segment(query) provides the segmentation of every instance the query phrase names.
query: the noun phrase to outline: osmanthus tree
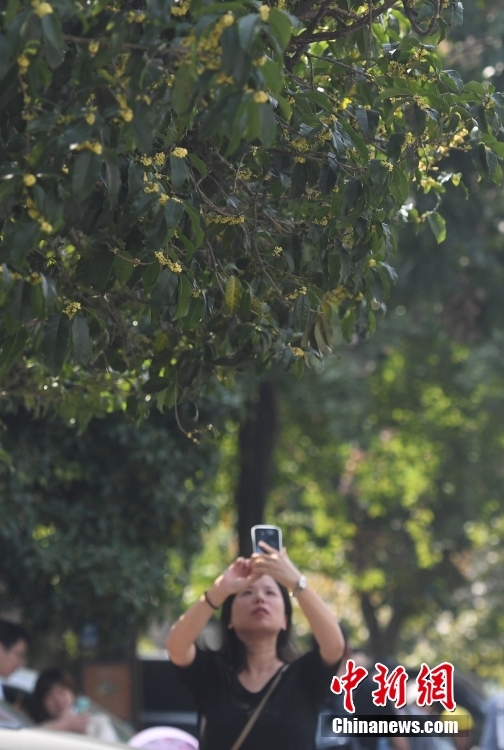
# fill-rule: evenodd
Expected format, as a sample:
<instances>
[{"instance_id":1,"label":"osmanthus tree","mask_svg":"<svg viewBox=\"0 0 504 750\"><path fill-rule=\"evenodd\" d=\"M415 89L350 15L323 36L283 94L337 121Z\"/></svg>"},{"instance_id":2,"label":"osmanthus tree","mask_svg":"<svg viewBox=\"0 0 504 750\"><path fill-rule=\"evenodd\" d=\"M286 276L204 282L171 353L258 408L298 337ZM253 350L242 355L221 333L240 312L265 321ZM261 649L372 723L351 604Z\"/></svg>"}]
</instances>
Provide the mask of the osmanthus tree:
<instances>
[{"instance_id":1,"label":"osmanthus tree","mask_svg":"<svg viewBox=\"0 0 504 750\"><path fill-rule=\"evenodd\" d=\"M393 0L367 5L358 0L280 1L276 7L252 1L142 0L128 2L60 0L50 2L9 0L0 15L0 260L2 264L0 372L4 395L22 398L29 407L53 402L62 414L84 419L128 402L132 409L148 409L145 399L172 406L245 369L262 370L275 360L298 373L332 349L332 320L338 320L346 337L373 329L394 271L389 263L395 247L390 225L400 210L414 222L428 221L439 243L446 228L436 205L422 214L405 206L411 181L434 193L456 177L439 164L451 149L471 150L480 173L500 182L503 148L500 110L502 99L489 84L463 83L455 71L445 71L433 45L425 44L461 18L460 2Z\"/></svg>"}]
</instances>

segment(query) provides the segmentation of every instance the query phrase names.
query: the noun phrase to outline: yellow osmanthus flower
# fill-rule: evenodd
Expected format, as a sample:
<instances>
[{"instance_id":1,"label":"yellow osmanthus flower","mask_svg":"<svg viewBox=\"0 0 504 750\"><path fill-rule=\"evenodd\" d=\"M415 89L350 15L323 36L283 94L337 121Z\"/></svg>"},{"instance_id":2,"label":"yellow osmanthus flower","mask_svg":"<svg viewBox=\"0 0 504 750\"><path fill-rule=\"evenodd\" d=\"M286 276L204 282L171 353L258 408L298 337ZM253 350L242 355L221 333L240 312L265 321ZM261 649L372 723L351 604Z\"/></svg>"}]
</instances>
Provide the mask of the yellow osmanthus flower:
<instances>
[{"instance_id":1,"label":"yellow osmanthus flower","mask_svg":"<svg viewBox=\"0 0 504 750\"><path fill-rule=\"evenodd\" d=\"M134 11L129 11L127 18L127 22L130 24L135 23L142 23L146 18L146 14L144 13L137 13Z\"/></svg>"},{"instance_id":2,"label":"yellow osmanthus flower","mask_svg":"<svg viewBox=\"0 0 504 750\"><path fill-rule=\"evenodd\" d=\"M165 205L170 199L170 196L166 194L161 194L159 197L159 202L161 205Z\"/></svg>"},{"instance_id":3,"label":"yellow osmanthus flower","mask_svg":"<svg viewBox=\"0 0 504 750\"><path fill-rule=\"evenodd\" d=\"M347 291L344 286L340 286L336 289L328 292L324 295L324 300L331 304L339 306L347 296L351 296Z\"/></svg>"},{"instance_id":4,"label":"yellow osmanthus flower","mask_svg":"<svg viewBox=\"0 0 504 750\"><path fill-rule=\"evenodd\" d=\"M263 22L267 22L269 18L271 8L267 5L264 4L260 6L259 11L260 17Z\"/></svg>"},{"instance_id":5,"label":"yellow osmanthus flower","mask_svg":"<svg viewBox=\"0 0 504 750\"><path fill-rule=\"evenodd\" d=\"M97 142L92 142L87 140L82 143L77 145L75 150L80 151L86 149L88 149L95 153L95 154L100 155L103 153L103 148L101 143Z\"/></svg>"},{"instance_id":6,"label":"yellow osmanthus flower","mask_svg":"<svg viewBox=\"0 0 504 750\"><path fill-rule=\"evenodd\" d=\"M305 152L309 150L309 145L306 139L302 137L300 137L290 142L296 151Z\"/></svg>"},{"instance_id":7,"label":"yellow osmanthus flower","mask_svg":"<svg viewBox=\"0 0 504 750\"><path fill-rule=\"evenodd\" d=\"M152 158L150 157L141 157L140 160L141 164L148 167L152 165Z\"/></svg>"},{"instance_id":8,"label":"yellow osmanthus flower","mask_svg":"<svg viewBox=\"0 0 504 750\"><path fill-rule=\"evenodd\" d=\"M179 262L173 261L169 258L162 252L158 251L159 252L155 252L155 256L159 263L166 266L174 273L178 274L183 271L182 267Z\"/></svg>"},{"instance_id":9,"label":"yellow osmanthus flower","mask_svg":"<svg viewBox=\"0 0 504 750\"><path fill-rule=\"evenodd\" d=\"M42 283L42 279L41 275L35 272L33 272L28 276L26 280L33 285L36 286L40 285Z\"/></svg>"},{"instance_id":10,"label":"yellow osmanthus flower","mask_svg":"<svg viewBox=\"0 0 504 750\"><path fill-rule=\"evenodd\" d=\"M199 298L202 296L203 292L203 290L199 289L194 289L192 293L192 296L195 298Z\"/></svg>"},{"instance_id":11,"label":"yellow osmanthus flower","mask_svg":"<svg viewBox=\"0 0 504 750\"><path fill-rule=\"evenodd\" d=\"M234 21L235 20L232 12L228 12L222 17L221 22L224 27L229 27L229 26L233 25Z\"/></svg>"},{"instance_id":12,"label":"yellow osmanthus flower","mask_svg":"<svg viewBox=\"0 0 504 750\"><path fill-rule=\"evenodd\" d=\"M265 55L260 56L262 57L256 58L253 62L254 66L261 67L262 67L267 63L268 59L269 58Z\"/></svg>"},{"instance_id":13,"label":"yellow osmanthus flower","mask_svg":"<svg viewBox=\"0 0 504 750\"><path fill-rule=\"evenodd\" d=\"M99 50L100 45L98 41L92 41L89 43L88 50L90 55L92 56L96 55L96 54Z\"/></svg>"},{"instance_id":14,"label":"yellow osmanthus flower","mask_svg":"<svg viewBox=\"0 0 504 750\"><path fill-rule=\"evenodd\" d=\"M282 254L283 250L283 248L279 246L277 246L274 248L274 252L273 254L278 257L279 256Z\"/></svg>"},{"instance_id":15,"label":"yellow osmanthus flower","mask_svg":"<svg viewBox=\"0 0 504 750\"><path fill-rule=\"evenodd\" d=\"M77 302L71 302L67 304L68 305L64 308L63 312L72 320L76 313L80 310L81 310L81 303Z\"/></svg>"},{"instance_id":16,"label":"yellow osmanthus flower","mask_svg":"<svg viewBox=\"0 0 504 750\"><path fill-rule=\"evenodd\" d=\"M237 216L216 216L211 218L210 221L214 223L223 224L237 225L245 223L245 219L244 215L239 215Z\"/></svg>"},{"instance_id":17,"label":"yellow osmanthus flower","mask_svg":"<svg viewBox=\"0 0 504 750\"><path fill-rule=\"evenodd\" d=\"M17 63L20 69L21 74L25 73L28 68L30 64L30 60L29 59L26 55L23 54L17 57Z\"/></svg>"},{"instance_id":18,"label":"yellow osmanthus flower","mask_svg":"<svg viewBox=\"0 0 504 750\"><path fill-rule=\"evenodd\" d=\"M217 74L216 79L215 78L217 84L233 84L234 82L232 76L228 76L223 72L219 72L221 73Z\"/></svg>"},{"instance_id":19,"label":"yellow osmanthus flower","mask_svg":"<svg viewBox=\"0 0 504 750\"><path fill-rule=\"evenodd\" d=\"M253 99L255 103L261 104L266 103L269 99L268 94L264 91L258 91L254 94Z\"/></svg>"},{"instance_id":20,"label":"yellow osmanthus flower","mask_svg":"<svg viewBox=\"0 0 504 750\"><path fill-rule=\"evenodd\" d=\"M159 167L163 166L165 161L165 154L162 152L156 153L153 159L155 165Z\"/></svg>"},{"instance_id":21,"label":"yellow osmanthus flower","mask_svg":"<svg viewBox=\"0 0 504 750\"><path fill-rule=\"evenodd\" d=\"M297 156L294 159L295 162L298 163L304 163L306 162L306 158L305 157Z\"/></svg>"},{"instance_id":22,"label":"yellow osmanthus flower","mask_svg":"<svg viewBox=\"0 0 504 750\"><path fill-rule=\"evenodd\" d=\"M34 174L25 174L23 178L23 182L26 187L30 187L34 185L35 184L37 180Z\"/></svg>"},{"instance_id":23,"label":"yellow osmanthus flower","mask_svg":"<svg viewBox=\"0 0 504 750\"><path fill-rule=\"evenodd\" d=\"M171 155L181 159L186 157L188 153L187 149L181 147L177 147L172 150Z\"/></svg>"},{"instance_id":24,"label":"yellow osmanthus flower","mask_svg":"<svg viewBox=\"0 0 504 750\"><path fill-rule=\"evenodd\" d=\"M90 125L94 125L94 124L96 120L96 115L92 112L90 112L86 114L85 117L86 122Z\"/></svg>"},{"instance_id":25,"label":"yellow osmanthus flower","mask_svg":"<svg viewBox=\"0 0 504 750\"><path fill-rule=\"evenodd\" d=\"M69 174L69 168L67 166L63 166L61 169L61 171L65 174Z\"/></svg>"},{"instance_id":26,"label":"yellow osmanthus flower","mask_svg":"<svg viewBox=\"0 0 504 750\"><path fill-rule=\"evenodd\" d=\"M46 2L40 2L40 0L33 0L32 5L36 14L41 18L54 12L54 10L50 3Z\"/></svg>"},{"instance_id":27,"label":"yellow osmanthus flower","mask_svg":"<svg viewBox=\"0 0 504 750\"><path fill-rule=\"evenodd\" d=\"M307 289L304 285L297 290L285 296L286 301L287 300L295 300L301 295L306 295L307 293Z\"/></svg>"},{"instance_id":28,"label":"yellow osmanthus flower","mask_svg":"<svg viewBox=\"0 0 504 750\"><path fill-rule=\"evenodd\" d=\"M190 3L186 0L177 5L173 5L171 9L171 14L177 17L181 17L185 15L189 12L190 7Z\"/></svg>"},{"instance_id":29,"label":"yellow osmanthus flower","mask_svg":"<svg viewBox=\"0 0 504 750\"><path fill-rule=\"evenodd\" d=\"M376 267L377 264L375 259L370 259L369 262L369 267L372 268Z\"/></svg>"},{"instance_id":30,"label":"yellow osmanthus flower","mask_svg":"<svg viewBox=\"0 0 504 750\"><path fill-rule=\"evenodd\" d=\"M290 346L291 350L294 356L299 357L303 357L305 353L304 352L300 347L294 347Z\"/></svg>"},{"instance_id":31,"label":"yellow osmanthus flower","mask_svg":"<svg viewBox=\"0 0 504 750\"><path fill-rule=\"evenodd\" d=\"M152 184L148 184L144 189L144 193L148 194L151 193L157 193L159 190L159 185L158 183L154 183Z\"/></svg>"},{"instance_id":32,"label":"yellow osmanthus flower","mask_svg":"<svg viewBox=\"0 0 504 750\"><path fill-rule=\"evenodd\" d=\"M41 231L47 234L49 234L53 232L53 227L50 223L45 220L43 220L43 217L40 217L39 220Z\"/></svg>"}]
</instances>

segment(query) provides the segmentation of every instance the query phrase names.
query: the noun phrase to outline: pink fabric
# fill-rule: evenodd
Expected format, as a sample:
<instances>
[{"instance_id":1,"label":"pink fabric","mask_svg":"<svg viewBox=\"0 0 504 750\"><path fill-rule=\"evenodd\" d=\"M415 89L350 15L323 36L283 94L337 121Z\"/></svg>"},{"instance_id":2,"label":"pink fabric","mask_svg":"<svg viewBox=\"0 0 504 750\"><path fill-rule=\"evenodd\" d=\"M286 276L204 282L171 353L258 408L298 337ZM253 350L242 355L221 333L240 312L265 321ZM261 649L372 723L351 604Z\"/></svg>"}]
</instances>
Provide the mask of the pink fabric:
<instances>
[{"instance_id":1,"label":"pink fabric","mask_svg":"<svg viewBox=\"0 0 504 750\"><path fill-rule=\"evenodd\" d=\"M193 736L182 730L171 727L160 726L147 729L142 731L131 738L128 743L129 746L146 750L198 750L199 746L198 742Z\"/></svg>"}]
</instances>

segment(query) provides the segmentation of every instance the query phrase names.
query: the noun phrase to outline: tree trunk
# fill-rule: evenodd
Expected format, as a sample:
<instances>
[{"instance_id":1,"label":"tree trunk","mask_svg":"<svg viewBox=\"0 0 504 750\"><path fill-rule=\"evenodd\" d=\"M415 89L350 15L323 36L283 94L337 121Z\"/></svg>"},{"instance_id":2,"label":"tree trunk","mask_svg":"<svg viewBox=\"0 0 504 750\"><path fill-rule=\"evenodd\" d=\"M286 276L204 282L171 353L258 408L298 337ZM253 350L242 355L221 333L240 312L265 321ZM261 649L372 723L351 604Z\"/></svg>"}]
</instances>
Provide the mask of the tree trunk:
<instances>
[{"instance_id":1,"label":"tree trunk","mask_svg":"<svg viewBox=\"0 0 504 750\"><path fill-rule=\"evenodd\" d=\"M392 617L385 628L380 628L377 618L375 610L367 593L361 594L361 610L369 632L369 649L373 658L382 660L394 654L401 628L408 612L399 605L394 606Z\"/></svg>"},{"instance_id":2,"label":"tree trunk","mask_svg":"<svg viewBox=\"0 0 504 750\"><path fill-rule=\"evenodd\" d=\"M248 557L252 551L250 530L252 526L262 523L267 496L270 488L274 447L278 430L278 418L276 398L276 387L270 379L261 383L257 392L249 402L247 417L239 432L240 472L235 498L238 515L239 554Z\"/></svg>"}]
</instances>

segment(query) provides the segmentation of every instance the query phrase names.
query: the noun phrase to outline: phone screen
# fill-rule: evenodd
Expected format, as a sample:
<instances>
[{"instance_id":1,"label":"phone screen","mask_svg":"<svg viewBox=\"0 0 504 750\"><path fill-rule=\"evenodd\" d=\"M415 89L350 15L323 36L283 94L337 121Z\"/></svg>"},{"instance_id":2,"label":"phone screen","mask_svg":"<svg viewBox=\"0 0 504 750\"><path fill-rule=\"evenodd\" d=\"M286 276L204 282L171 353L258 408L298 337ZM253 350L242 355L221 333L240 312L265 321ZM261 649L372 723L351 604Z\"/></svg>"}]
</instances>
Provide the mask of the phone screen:
<instances>
[{"instance_id":1,"label":"phone screen","mask_svg":"<svg viewBox=\"0 0 504 750\"><path fill-rule=\"evenodd\" d=\"M264 550L257 545L261 540L270 546L280 551L281 547L280 534L278 528L265 526L263 527L256 527L252 529L253 549L255 553L264 553Z\"/></svg>"}]
</instances>

